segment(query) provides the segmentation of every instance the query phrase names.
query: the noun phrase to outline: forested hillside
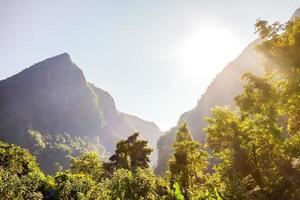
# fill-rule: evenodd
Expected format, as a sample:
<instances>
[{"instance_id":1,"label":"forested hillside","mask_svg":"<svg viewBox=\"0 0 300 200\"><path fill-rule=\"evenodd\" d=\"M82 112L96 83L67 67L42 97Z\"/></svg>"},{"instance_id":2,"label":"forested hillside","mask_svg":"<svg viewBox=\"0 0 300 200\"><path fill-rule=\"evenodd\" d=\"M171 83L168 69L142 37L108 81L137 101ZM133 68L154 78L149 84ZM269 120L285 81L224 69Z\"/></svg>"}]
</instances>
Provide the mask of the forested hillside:
<instances>
[{"instance_id":1,"label":"forested hillside","mask_svg":"<svg viewBox=\"0 0 300 200\"><path fill-rule=\"evenodd\" d=\"M194 138L185 122L177 130L172 145L173 150L168 161L167 173L163 176L154 176L149 157L153 150L149 146L147 141L139 137L140 133L135 133L116 143L114 154L107 160L102 160L97 152L86 152L77 157L72 157L68 170L60 170L53 176L45 176L36 162L35 157L26 150L15 145L0 142L0 193L2 199L73 199L104 200L108 199L131 200L152 199L181 200L275 200L300 200L300 58L300 18L285 24L275 23L271 24L263 20L258 20L254 27L263 41L255 49L264 56L263 62L264 70L263 74L246 73L241 77L245 82L240 93L234 97L235 107L219 106L212 109L211 117L206 118L207 124L203 130L208 135L203 145ZM29 131L34 135L39 146L43 146L43 138L37 133Z\"/></svg>"}]
</instances>

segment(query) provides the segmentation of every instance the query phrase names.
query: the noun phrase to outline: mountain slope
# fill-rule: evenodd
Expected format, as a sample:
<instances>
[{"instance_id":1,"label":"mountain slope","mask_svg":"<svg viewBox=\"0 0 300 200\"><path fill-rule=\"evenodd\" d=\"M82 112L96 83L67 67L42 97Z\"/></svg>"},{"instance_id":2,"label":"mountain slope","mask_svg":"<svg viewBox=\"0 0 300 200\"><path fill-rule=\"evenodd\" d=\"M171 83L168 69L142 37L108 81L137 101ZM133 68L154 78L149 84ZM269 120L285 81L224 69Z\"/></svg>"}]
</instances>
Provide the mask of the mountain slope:
<instances>
[{"instance_id":1,"label":"mountain slope","mask_svg":"<svg viewBox=\"0 0 300 200\"><path fill-rule=\"evenodd\" d=\"M233 61L226 66L216 77L199 100L195 108L181 115L177 125L177 127L183 123L183 122L187 122L188 127L192 133L193 137L203 143L205 139L205 135L202 131L206 124L204 117L206 116L210 116L210 109L216 106L234 105L233 98L241 92L243 83L240 77L245 73L251 71L255 73L262 73L261 58L255 50L254 48L259 42L259 40L256 40L243 50L243 52ZM158 164L156 171L158 174L162 174L166 171L167 167L167 162L169 159L172 152L172 143L176 132L176 128L172 128L171 130L167 132L164 136L160 137L157 144L159 153Z\"/></svg>"},{"instance_id":2,"label":"mountain slope","mask_svg":"<svg viewBox=\"0 0 300 200\"><path fill-rule=\"evenodd\" d=\"M181 115L177 125L177 127L184 122L187 122L188 126L192 133L195 139L199 140L200 142L204 142L205 138L205 134L201 130L207 125L203 117L211 116L210 109L216 106L223 106L227 105L234 106L233 98L241 92L243 84L241 77L244 73L249 72L260 74L262 73L263 69L261 62L262 60L261 56L255 51L255 46L260 42L259 38L248 45L238 57L224 68L221 73L219 73L198 101L196 107L189 111ZM159 156L156 171L157 174L163 174L167 169L167 162L169 159L172 152L172 145L173 139L176 133L176 127L174 127L159 139L157 144ZM290 20L300 17L300 8L298 8L291 17Z\"/></svg>"},{"instance_id":3,"label":"mountain slope","mask_svg":"<svg viewBox=\"0 0 300 200\"><path fill-rule=\"evenodd\" d=\"M204 140L203 134L196 134L201 132L201 130L205 124L204 116L210 116L210 109L216 106L234 105L233 98L239 94L242 90L243 82L241 79L242 75L247 72L253 72L257 74L262 73L261 58L255 50L255 46L260 42L256 40L247 47L244 50L235 60L227 65L216 77L213 81L208 87L206 91L199 100L195 108L181 115L178 124L180 124L187 120L189 127L196 138L197 139L203 142Z\"/></svg>"},{"instance_id":4,"label":"mountain slope","mask_svg":"<svg viewBox=\"0 0 300 200\"><path fill-rule=\"evenodd\" d=\"M158 139L163 133L156 124L152 122L146 121L135 116L124 113L119 112L116 107L113 99L109 93L91 84L90 85L92 89L98 97L98 105L102 108L104 132L109 132L111 137L104 137L103 140L104 143L111 143L115 144L115 142L121 138L127 137L131 134L135 132L141 132L141 139L146 139L149 143L149 145L155 150L151 155L151 161L152 165L156 165L157 157L156 143ZM115 146L114 145L112 149L107 149L111 152L113 151Z\"/></svg>"},{"instance_id":5,"label":"mountain slope","mask_svg":"<svg viewBox=\"0 0 300 200\"><path fill-rule=\"evenodd\" d=\"M9 134L13 134L27 128L37 129L43 132L62 133L66 132L75 135L96 135L101 129L101 111L96 107L95 100L96 96L91 91L81 70L76 65L71 62L70 58L67 54L63 54L38 63L18 74L0 82L0 110L2 114L0 118L1 124L1 130L5 129Z\"/></svg>"},{"instance_id":6,"label":"mountain slope","mask_svg":"<svg viewBox=\"0 0 300 200\"><path fill-rule=\"evenodd\" d=\"M158 154L157 151L156 145L159 138L159 137L163 135L159 128L155 123L146 121L139 118L135 116L124 113L122 113L123 116L125 120L129 126L133 131L134 132L141 132L143 133L141 136L142 139L146 139L149 143L149 145L153 148L154 152L152 153L150 157L151 163L153 166L157 165Z\"/></svg>"},{"instance_id":7,"label":"mountain slope","mask_svg":"<svg viewBox=\"0 0 300 200\"><path fill-rule=\"evenodd\" d=\"M69 55L65 53L45 60L34 65L11 77L4 80L0 81L0 139L10 143L14 143L26 148L37 155L38 159L42 167L46 172L53 173L56 165L67 166L69 157L90 150L96 150L105 155L106 151L112 153L118 140L125 138L134 132L139 131L144 138L157 140L161 133L155 124L133 117L130 122L125 119L127 115L118 111L116 107L113 99L109 93L87 82L83 73L71 60ZM57 155L57 159L51 158ZM141 120L143 123L142 127L140 124Z\"/></svg>"}]
</instances>

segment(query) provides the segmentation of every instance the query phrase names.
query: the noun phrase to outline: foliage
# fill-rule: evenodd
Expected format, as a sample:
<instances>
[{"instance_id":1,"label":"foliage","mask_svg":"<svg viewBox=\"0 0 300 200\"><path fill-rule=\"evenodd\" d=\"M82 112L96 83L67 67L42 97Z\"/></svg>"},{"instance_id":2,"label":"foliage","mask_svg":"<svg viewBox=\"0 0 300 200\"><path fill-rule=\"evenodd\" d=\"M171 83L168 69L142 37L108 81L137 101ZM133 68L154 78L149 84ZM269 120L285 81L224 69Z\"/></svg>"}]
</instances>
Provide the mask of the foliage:
<instances>
[{"instance_id":1,"label":"foliage","mask_svg":"<svg viewBox=\"0 0 300 200\"><path fill-rule=\"evenodd\" d=\"M172 185L172 189L170 193L170 197L175 200L184 200L184 196L182 195L180 187L178 183L176 182Z\"/></svg>"},{"instance_id":2,"label":"foliage","mask_svg":"<svg viewBox=\"0 0 300 200\"><path fill-rule=\"evenodd\" d=\"M103 176L104 171L102 165L102 163L100 159L98 154L95 152L90 152L88 153L83 154L78 158L72 158L70 167L72 173L81 173L87 175L88 175L94 180L98 182L100 182Z\"/></svg>"},{"instance_id":3,"label":"foliage","mask_svg":"<svg viewBox=\"0 0 300 200\"><path fill-rule=\"evenodd\" d=\"M164 176L168 168L168 161L171 157L173 152L172 145L174 138L175 138L177 129L176 128L172 128L172 129L168 131L158 139L157 143L158 157L157 165L155 169L155 174L162 176Z\"/></svg>"},{"instance_id":4,"label":"foliage","mask_svg":"<svg viewBox=\"0 0 300 200\"><path fill-rule=\"evenodd\" d=\"M237 111L233 111L228 108L216 108L212 111L213 117L208 119L209 125L205 130L208 134L207 143L221 162L214 167L216 171L215 176L219 177L218 186L225 199L300 199L299 179L300 178L299 163L299 138L300 128L299 124L300 114L300 72L299 68L300 64L299 56L300 50L300 20L296 20L283 25L276 23L270 25L265 21L257 21L256 27L264 42L256 48L265 55L265 75L261 77L248 73L242 76L247 82L242 93L234 99L239 109Z\"/></svg>"},{"instance_id":5,"label":"foliage","mask_svg":"<svg viewBox=\"0 0 300 200\"><path fill-rule=\"evenodd\" d=\"M155 190L155 186L156 182L155 177L150 170L143 169L141 168L137 168L136 172L132 172L126 169L118 169L114 172L111 180L109 185L111 198L114 199L126 200L128 199L132 200L153 199L157 199L158 197Z\"/></svg>"},{"instance_id":6,"label":"foliage","mask_svg":"<svg viewBox=\"0 0 300 200\"><path fill-rule=\"evenodd\" d=\"M28 132L30 137L33 139L33 144L30 150L38 157L38 162L41 163L41 167L46 173L51 174L55 174L56 171L66 169L69 167L72 157L78 156L87 152L93 151L100 155L104 158L104 150L102 145L100 142L99 138L72 136L66 133L61 135L46 135L35 130L30 129Z\"/></svg>"},{"instance_id":7,"label":"foliage","mask_svg":"<svg viewBox=\"0 0 300 200\"><path fill-rule=\"evenodd\" d=\"M181 187L181 191L185 198L186 199L191 199L194 195L196 188L198 188L201 183L205 181L204 172L206 170L208 162L207 161L208 154L201 149L200 143L193 140L191 135L184 123L178 130L176 136L173 146L174 150L173 156L169 162L169 173L171 184L176 181Z\"/></svg>"},{"instance_id":8,"label":"foliage","mask_svg":"<svg viewBox=\"0 0 300 200\"><path fill-rule=\"evenodd\" d=\"M220 200L224 199L237 200L241 199L250 200L276 200L287 199L296 200L300 199L300 72L300 20L296 20L283 25L278 23L270 25L265 21L257 21L256 27L263 41L257 48L265 57L265 74L261 77L248 72L242 77L246 82L243 91L235 99L237 108L233 109L229 107L217 107L212 110L212 117L207 119L208 125L205 129L207 136L205 147L209 148L208 152L204 150L204 146L193 139L185 123L178 129L173 144L173 154L169 161L169 166L167 175L163 177L156 177L149 166L149 156L152 150L146 140L138 140L139 133L135 133L124 140L117 143L115 153L110 157L110 161L102 162L98 151L92 151L96 149L86 138L72 137L67 134L54 136L44 135L34 130L28 130L33 143L33 152L44 159L49 159L53 165L57 160L59 164L69 165L70 169L58 171L55 176L45 176L37 164L35 156L31 155L28 151L17 146L0 142L0 193L1 199L14 199L18 200L29 199L96 200L154 200L158 199L169 200ZM215 162L208 163L211 156ZM60 158L54 160L55 155Z\"/></svg>"},{"instance_id":9,"label":"foliage","mask_svg":"<svg viewBox=\"0 0 300 200\"><path fill-rule=\"evenodd\" d=\"M15 145L11 145L4 143L0 141L0 194L1 198L6 199L42 199L43 195L46 196L51 187L47 179L44 175L40 170L35 161L35 157L31 155L28 151L21 148Z\"/></svg>"},{"instance_id":10,"label":"foliage","mask_svg":"<svg viewBox=\"0 0 300 200\"><path fill-rule=\"evenodd\" d=\"M8 170L3 170L5 169L0 168L0 192L1 198L6 199L38 199L42 199L43 197L42 193L39 190L40 183L40 178L38 174L31 172L30 174L19 177L18 175L12 173Z\"/></svg>"},{"instance_id":11,"label":"foliage","mask_svg":"<svg viewBox=\"0 0 300 200\"><path fill-rule=\"evenodd\" d=\"M73 174L67 171L68 172L59 172L54 178L57 190L57 195L58 199L66 200L70 199L79 200L83 199L92 200L96 199L98 200L102 200L106 199L105 188L102 184L98 184L90 178L90 177L83 174Z\"/></svg>"},{"instance_id":12,"label":"foliage","mask_svg":"<svg viewBox=\"0 0 300 200\"><path fill-rule=\"evenodd\" d=\"M109 158L110 162L106 163L105 162L105 167L108 171L112 172L112 170L122 168L134 171L139 167L144 168L148 168L149 166L150 159L149 158L150 154L153 150L148 146L148 141L144 140L138 140L139 133L134 133L134 134L128 137L127 140L121 140L121 141L117 143L116 147L115 154L113 155Z\"/></svg>"}]
</instances>

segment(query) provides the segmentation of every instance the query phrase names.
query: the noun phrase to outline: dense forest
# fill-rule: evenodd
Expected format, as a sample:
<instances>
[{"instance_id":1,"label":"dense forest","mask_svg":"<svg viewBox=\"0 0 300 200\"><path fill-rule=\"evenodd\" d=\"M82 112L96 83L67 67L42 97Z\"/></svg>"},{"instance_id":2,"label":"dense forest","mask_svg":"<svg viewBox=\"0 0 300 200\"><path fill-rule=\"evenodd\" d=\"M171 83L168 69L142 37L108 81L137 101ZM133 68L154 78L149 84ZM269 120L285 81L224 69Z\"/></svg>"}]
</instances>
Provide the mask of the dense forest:
<instances>
[{"instance_id":1,"label":"dense forest","mask_svg":"<svg viewBox=\"0 0 300 200\"><path fill-rule=\"evenodd\" d=\"M0 193L1 199L106 199L133 200L144 199L219 200L223 199L238 200L242 199L251 200L280 200L287 199L296 200L300 199L300 69L300 20L296 19L285 24L274 23L270 25L267 21L259 20L255 26L263 42L255 47L264 57L264 74L260 76L249 72L241 76L245 82L243 90L235 99L236 107L217 107L212 109L212 117L206 119L208 124L204 131L207 135L204 144L194 140L185 122L176 130L176 134L173 144L173 153L168 163L168 171L162 176L155 175L149 164L152 150L148 145L148 141L139 138L139 132L134 134L116 144L115 153L107 160L100 159L98 152L88 152L72 158L68 170L57 169L55 176L45 175L36 162L36 158L25 149L12 144L0 142ZM32 132L40 147L44 147L45 140L41 139L39 133Z\"/></svg>"}]
</instances>

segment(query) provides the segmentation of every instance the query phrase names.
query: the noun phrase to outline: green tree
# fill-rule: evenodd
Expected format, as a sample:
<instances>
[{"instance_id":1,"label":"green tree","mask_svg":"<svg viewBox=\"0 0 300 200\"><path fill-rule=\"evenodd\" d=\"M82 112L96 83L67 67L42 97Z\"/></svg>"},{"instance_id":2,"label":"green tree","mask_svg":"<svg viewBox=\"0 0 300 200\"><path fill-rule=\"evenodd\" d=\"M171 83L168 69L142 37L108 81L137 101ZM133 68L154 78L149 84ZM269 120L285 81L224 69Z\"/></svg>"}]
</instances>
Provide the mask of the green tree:
<instances>
[{"instance_id":1,"label":"green tree","mask_svg":"<svg viewBox=\"0 0 300 200\"><path fill-rule=\"evenodd\" d=\"M72 174L73 173L82 173L86 175L88 175L94 180L98 182L100 182L104 175L104 171L101 160L100 161L99 155L95 152L90 152L88 153L83 154L78 158L72 158L71 162L71 166L70 166Z\"/></svg>"},{"instance_id":2,"label":"green tree","mask_svg":"<svg viewBox=\"0 0 300 200\"><path fill-rule=\"evenodd\" d=\"M7 144L0 141L0 194L1 198L6 199L14 199L18 200L33 199L41 199L48 196L51 191L51 186L49 180L44 175L38 166L36 162L36 158L32 155L26 150L14 145Z\"/></svg>"},{"instance_id":3,"label":"green tree","mask_svg":"<svg viewBox=\"0 0 300 200\"><path fill-rule=\"evenodd\" d=\"M196 189L199 189L200 184L205 181L205 171L207 167L208 163L207 161L208 155L202 148L199 142L193 140L191 135L187 128L185 123L178 129L175 140L173 145L174 151L173 155L169 162L169 176L171 183L171 189L176 181L180 186L181 192L186 199L192 199L196 193Z\"/></svg>"},{"instance_id":4,"label":"green tree","mask_svg":"<svg viewBox=\"0 0 300 200\"><path fill-rule=\"evenodd\" d=\"M148 169L137 168L135 172L132 172L126 169L118 169L114 172L111 180L109 185L110 193L112 199L127 200L151 200L158 199L159 197L156 190L156 178L152 172Z\"/></svg>"},{"instance_id":5,"label":"green tree","mask_svg":"<svg viewBox=\"0 0 300 200\"><path fill-rule=\"evenodd\" d=\"M59 172L54 178L57 190L57 195L58 199L65 200L80 200L84 199L91 200L104 200L108 199L108 192L104 183L97 183L90 178L91 177L84 174L73 174L68 171L65 172Z\"/></svg>"},{"instance_id":6,"label":"green tree","mask_svg":"<svg viewBox=\"0 0 300 200\"><path fill-rule=\"evenodd\" d=\"M138 140L139 133L134 133L134 134L128 137L127 140L122 140L116 144L117 148L116 146L115 154L110 157L111 162L105 163L105 168L111 173L114 169L125 168L123 169L128 169L132 171L136 170L138 167L145 168L149 168L149 164L150 160L149 158L150 154L153 150L148 146L148 141L144 140Z\"/></svg>"},{"instance_id":7,"label":"green tree","mask_svg":"<svg viewBox=\"0 0 300 200\"><path fill-rule=\"evenodd\" d=\"M234 99L238 107L238 111L233 111L228 108L216 108L212 111L213 117L208 119L209 125L205 130L208 134L207 141L208 145L219 159L220 163L215 167L217 180L216 184L226 199L300 199L299 182L300 178L299 161L299 141L300 91L300 61L299 57L300 51L300 20L296 20L283 25L276 23L270 25L265 21L258 21L256 24L257 30L264 41L257 48L265 57L265 73L263 78L250 73L245 74L243 77L247 82L242 93Z\"/></svg>"},{"instance_id":8,"label":"green tree","mask_svg":"<svg viewBox=\"0 0 300 200\"><path fill-rule=\"evenodd\" d=\"M280 114L285 116L288 131L290 135L300 134L300 110L299 106L300 100L300 61L299 57L300 49L300 19L295 19L297 20L291 21L284 25L280 25L277 23L270 25L265 21L260 20L256 24L257 32L259 32L261 37L266 41L257 47L258 51L262 53L265 57L264 64L267 72L275 74L279 80L276 86L280 88L280 95L279 102Z\"/></svg>"},{"instance_id":9,"label":"green tree","mask_svg":"<svg viewBox=\"0 0 300 200\"><path fill-rule=\"evenodd\" d=\"M176 182L174 182L171 187L172 187L170 191L168 192L170 193L168 197L165 199L176 200L184 200L184 197L181 192L180 185Z\"/></svg>"}]
</instances>

